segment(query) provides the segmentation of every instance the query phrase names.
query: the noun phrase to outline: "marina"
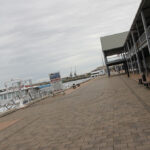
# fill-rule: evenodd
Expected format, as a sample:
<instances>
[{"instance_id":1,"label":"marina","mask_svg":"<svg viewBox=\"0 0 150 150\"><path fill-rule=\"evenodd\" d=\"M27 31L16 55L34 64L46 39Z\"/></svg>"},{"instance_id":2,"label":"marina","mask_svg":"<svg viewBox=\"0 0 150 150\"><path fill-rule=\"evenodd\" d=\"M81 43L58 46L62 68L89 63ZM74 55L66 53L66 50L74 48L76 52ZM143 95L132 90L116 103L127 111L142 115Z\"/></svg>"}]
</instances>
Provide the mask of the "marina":
<instances>
[{"instance_id":1,"label":"marina","mask_svg":"<svg viewBox=\"0 0 150 150\"><path fill-rule=\"evenodd\" d=\"M8 19L22 22L11 26L16 30L15 34L4 37L0 45L4 49L2 54L10 58L11 61L5 61L1 67L3 72L0 72L3 78L11 78L1 86L0 93L0 150L150 150L150 0L131 0L121 1L117 0L107 1L62 1L47 1L43 2L39 0L34 0L30 2L30 6L22 0L19 6L19 1L15 4L8 0L11 7L8 7L7 11L2 7L6 12L17 4L20 13L15 12L7 14ZM21 19L17 18L14 19L11 15L22 14ZM5 51L5 46L1 45L3 42L10 47ZM16 50L15 57L12 56L12 49ZM15 45L12 44L17 40L22 39ZM34 77L33 81L29 78L32 74ZM11 75L7 72L16 72L17 73ZM23 78L12 78L18 75ZM14 40L9 44L9 38ZM34 28L30 28L34 22ZM29 79L24 79L27 75ZM9 64L10 68L5 67ZM96 58L100 59L97 62Z\"/></svg>"},{"instance_id":2,"label":"marina","mask_svg":"<svg viewBox=\"0 0 150 150\"><path fill-rule=\"evenodd\" d=\"M29 103L38 99L42 99L45 97L49 96L53 96L53 87L50 83L48 84L38 86L34 86L27 84L29 85L23 85L22 80L16 80L12 81L12 82L10 86L12 87L8 87L4 92L0 92L0 113L3 113L10 110L15 109L19 109L26 106ZM74 81L63 83L63 90L66 90L72 88L73 84L78 85L76 84L80 84L86 82L90 80L90 78L86 78L88 79L82 79ZM17 82L17 86L14 86L14 82L16 84Z\"/></svg>"}]
</instances>

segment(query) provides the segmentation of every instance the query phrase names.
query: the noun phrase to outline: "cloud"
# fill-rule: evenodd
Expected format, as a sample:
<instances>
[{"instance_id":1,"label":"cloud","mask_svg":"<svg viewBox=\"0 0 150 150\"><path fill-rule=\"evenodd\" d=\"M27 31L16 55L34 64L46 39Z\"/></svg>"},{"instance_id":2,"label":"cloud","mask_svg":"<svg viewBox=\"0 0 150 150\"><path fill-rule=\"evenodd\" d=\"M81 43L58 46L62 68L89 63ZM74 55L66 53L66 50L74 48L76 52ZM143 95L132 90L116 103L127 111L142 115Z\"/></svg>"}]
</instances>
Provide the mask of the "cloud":
<instances>
[{"instance_id":1,"label":"cloud","mask_svg":"<svg viewBox=\"0 0 150 150\"><path fill-rule=\"evenodd\" d=\"M98 66L102 65L101 52L99 37L102 36L129 30L131 24L141 0L128 0L124 1L116 0L106 1L100 0L54 0L6 0L0 2L0 19L1 17L0 26L0 57L1 55L0 64L0 76L2 81L17 77L24 78L31 77L36 81L48 77L49 72L61 71L62 76L68 75L71 67L77 67L77 72L80 73L88 72Z\"/></svg>"}]
</instances>

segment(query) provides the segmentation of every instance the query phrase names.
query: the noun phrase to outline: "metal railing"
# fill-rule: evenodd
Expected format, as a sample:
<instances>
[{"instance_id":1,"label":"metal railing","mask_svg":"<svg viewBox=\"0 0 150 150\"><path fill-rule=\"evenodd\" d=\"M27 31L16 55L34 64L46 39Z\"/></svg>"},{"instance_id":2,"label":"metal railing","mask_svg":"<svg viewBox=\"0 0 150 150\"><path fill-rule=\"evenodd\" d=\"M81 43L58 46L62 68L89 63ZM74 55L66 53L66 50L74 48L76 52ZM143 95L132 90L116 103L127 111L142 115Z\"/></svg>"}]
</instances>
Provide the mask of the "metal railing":
<instances>
[{"instance_id":1,"label":"metal railing","mask_svg":"<svg viewBox=\"0 0 150 150\"><path fill-rule=\"evenodd\" d=\"M136 44L137 48L140 48L146 41L146 36L145 32L144 32L137 41ZM133 45L130 50L131 56L131 57L135 55L136 51L135 53L135 49ZM147 29L148 33L148 37L150 38L150 27L149 25ZM129 51L126 56L127 56L127 59L131 58L130 57Z\"/></svg>"},{"instance_id":2,"label":"metal railing","mask_svg":"<svg viewBox=\"0 0 150 150\"><path fill-rule=\"evenodd\" d=\"M146 41L146 37L145 32L144 32L137 41L136 43L138 48L142 46Z\"/></svg>"},{"instance_id":3,"label":"metal railing","mask_svg":"<svg viewBox=\"0 0 150 150\"><path fill-rule=\"evenodd\" d=\"M146 41L146 36L145 32L144 32L137 41L136 43L138 48L140 48ZM149 39L150 37L150 27L149 25L147 29L148 35Z\"/></svg>"},{"instance_id":4,"label":"metal railing","mask_svg":"<svg viewBox=\"0 0 150 150\"><path fill-rule=\"evenodd\" d=\"M34 101L41 99L45 97L52 96L52 93L50 89L45 89L47 90L39 90L35 92L36 91L31 91L28 93L24 95L23 95L20 97L17 96L12 98L13 99L1 100L0 101L0 111L1 113L6 111L14 109L18 109L25 106L26 105Z\"/></svg>"}]
</instances>

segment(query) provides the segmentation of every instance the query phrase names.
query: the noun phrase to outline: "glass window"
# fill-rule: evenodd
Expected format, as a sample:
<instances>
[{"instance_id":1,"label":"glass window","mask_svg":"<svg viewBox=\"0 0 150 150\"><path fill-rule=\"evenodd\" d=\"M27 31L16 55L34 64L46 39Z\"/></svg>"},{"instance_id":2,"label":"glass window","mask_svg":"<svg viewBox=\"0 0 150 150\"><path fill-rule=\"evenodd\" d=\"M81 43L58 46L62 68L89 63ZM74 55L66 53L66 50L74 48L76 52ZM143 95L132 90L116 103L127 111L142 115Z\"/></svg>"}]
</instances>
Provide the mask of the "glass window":
<instances>
[{"instance_id":1,"label":"glass window","mask_svg":"<svg viewBox=\"0 0 150 150\"><path fill-rule=\"evenodd\" d=\"M11 99L11 93L8 93L8 99Z\"/></svg>"},{"instance_id":2,"label":"glass window","mask_svg":"<svg viewBox=\"0 0 150 150\"><path fill-rule=\"evenodd\" d=\"M0 100L3 100L3 95L0 95Z\"/></svg>"},{"instance_id":3,"label":"glass window","mask_svg":"<svg viewBox=\"0 0 150 150\"><path fill-rule=\"evenodd\" d=\"M15 96L15 92L12 93L12 98L16 97Z\"/></svg>"},{"instance_id":4,"label":"glass window","mask_svg":"<svg viewBox=\"0 0 150 150\"><path fill-rule=\"evenodd\" d=\"M4 99L6 100L7 99L7 95L5 93L4 95Z\"/></svg>"}]
</instances>

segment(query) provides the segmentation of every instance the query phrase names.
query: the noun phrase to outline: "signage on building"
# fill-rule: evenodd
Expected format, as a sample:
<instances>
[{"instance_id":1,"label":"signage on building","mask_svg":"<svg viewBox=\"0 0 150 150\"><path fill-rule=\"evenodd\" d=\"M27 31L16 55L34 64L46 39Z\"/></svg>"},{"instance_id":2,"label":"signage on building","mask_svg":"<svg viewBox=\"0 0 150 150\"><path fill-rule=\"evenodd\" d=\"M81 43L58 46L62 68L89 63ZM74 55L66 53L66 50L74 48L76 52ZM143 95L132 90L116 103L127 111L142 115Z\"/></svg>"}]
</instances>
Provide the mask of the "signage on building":
<instances>
[{"instance_id":1,"label":"signage on building","mask_svg":"<svg viewBox=\"0 0 150 150\"><path fill-rule=\"evenodd\" d=\"M49 74L50 81L52 86L53 92L59 92L63 91L63 86L60 74L59 72L55 72L57 73L53 73Z\"/></svg>"},{"instance_id":2,"label":"signage on building","mask_svg":"<svg viewBox=\"0 0 150 150\"><path fill-rule=\"evenodd\" d=\"M60 73L58 71L57 73L53 73L49 75L50 79L50 81L53 82L51 83L56 82L61 80Z\"/></svg>"}]
</instances>

